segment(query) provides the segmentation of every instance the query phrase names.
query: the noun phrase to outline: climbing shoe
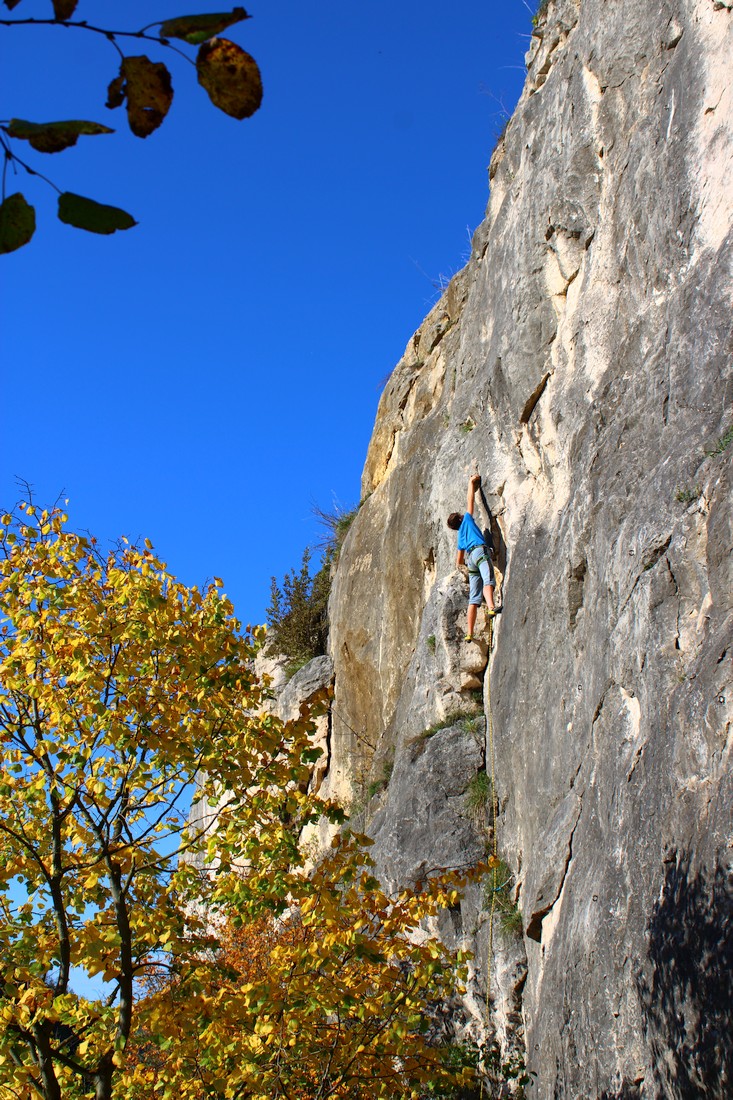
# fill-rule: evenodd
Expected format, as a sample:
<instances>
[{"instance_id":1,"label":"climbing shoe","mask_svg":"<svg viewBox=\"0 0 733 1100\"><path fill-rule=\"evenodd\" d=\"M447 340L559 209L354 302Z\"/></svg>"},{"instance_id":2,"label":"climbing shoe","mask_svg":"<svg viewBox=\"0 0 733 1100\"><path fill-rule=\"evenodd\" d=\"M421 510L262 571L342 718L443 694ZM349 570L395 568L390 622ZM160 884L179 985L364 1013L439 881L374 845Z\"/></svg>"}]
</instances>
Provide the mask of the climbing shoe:
<instances>
[{"instance_id":1,"label":"climbing shoe","mask_svg":"<svg viewBox=\"0 0 733 1100\"><path fill-rule=\"evenodd\" d=\"M475 637L471 634L466 634L464 638L465 643L466 642L473 642Z\"/></svg>"}]
</instances>

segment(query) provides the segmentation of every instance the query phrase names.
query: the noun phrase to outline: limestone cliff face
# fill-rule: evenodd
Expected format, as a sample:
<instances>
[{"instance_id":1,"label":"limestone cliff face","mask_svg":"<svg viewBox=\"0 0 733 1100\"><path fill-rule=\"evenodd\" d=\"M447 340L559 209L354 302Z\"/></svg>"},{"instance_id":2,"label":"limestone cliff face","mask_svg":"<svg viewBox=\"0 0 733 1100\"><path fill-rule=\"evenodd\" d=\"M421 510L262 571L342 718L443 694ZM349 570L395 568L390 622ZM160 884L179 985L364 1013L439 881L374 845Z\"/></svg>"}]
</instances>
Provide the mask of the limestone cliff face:
<instances>
[{"instance_id":1,"label":"limestone cliff face","mask_svg":"<svg viewBox=\"0 0 733 1100\"><path fill-rule=\"evenodd\" d=\"M341 553L330 604L335 682L326 783L362 804L381 870L393 884L409 882L433 867L471 861L483 843L464 806L470 781L488 763L485 722L456 717L484 690L490 658L499 847L513 874L524 934L499 934L491 970L491 1019L505 1050L522 1048L536 1077L532 1095L543 1098L730 1096L733 1092L730 1005L731 941L731 671L733 611L731 484L733 234L733 32L730 0L551 0L532 37L525 91L491 161L488 216L475 234L472 257L414 336L383 393L363 475L363 503ZM503 605L492 650L462 643L466 595L445 516L463 507L467 475L479 469L494 517ZM445 934L471 937L476 954L473 1008L480 1018L486 982L486 916L479 890L446 923Z\"/></svg>"}]
</instances>

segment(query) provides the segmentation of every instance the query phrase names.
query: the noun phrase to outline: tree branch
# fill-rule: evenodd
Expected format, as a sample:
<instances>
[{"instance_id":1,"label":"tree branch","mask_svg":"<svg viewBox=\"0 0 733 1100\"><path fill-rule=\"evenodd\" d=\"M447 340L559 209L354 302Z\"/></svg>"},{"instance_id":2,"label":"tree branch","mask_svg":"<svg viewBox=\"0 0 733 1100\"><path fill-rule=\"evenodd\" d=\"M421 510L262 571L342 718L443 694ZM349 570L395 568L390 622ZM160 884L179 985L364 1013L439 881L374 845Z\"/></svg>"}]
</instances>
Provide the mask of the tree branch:
<instances>
[{"instance_id":1,"label":"tree branch","mask_svg":"<svg viewBox=\"0 0 733 1100\"><path fill-rule=\"evenodd\" d=\"M111 42L124 59L124 55L114 40L118 37L126 37L155 43L173 51L178 54L195 67L195 62L184 52L159 35L150 35L145 33L148 28L159 24L151 24L139 31L117 30L95 26L85 21L80 21L49 19L25 18L27 19L0 19L0 26L10 27L27 25L36 26L50 26L84 30L101 35Z\"/></svg>"}]
</instances>

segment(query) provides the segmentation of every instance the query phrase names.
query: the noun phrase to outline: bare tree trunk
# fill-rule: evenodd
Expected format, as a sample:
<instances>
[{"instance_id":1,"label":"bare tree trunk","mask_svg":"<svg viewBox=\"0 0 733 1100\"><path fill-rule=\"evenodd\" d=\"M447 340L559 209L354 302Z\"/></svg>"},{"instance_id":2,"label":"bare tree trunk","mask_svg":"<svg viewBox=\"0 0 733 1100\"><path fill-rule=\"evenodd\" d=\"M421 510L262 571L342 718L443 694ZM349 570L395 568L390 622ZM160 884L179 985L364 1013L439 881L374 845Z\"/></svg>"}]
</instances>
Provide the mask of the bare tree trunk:
<instances>
[{"instance_id":1,"label":"bare tree trunk","mask_svg":"<svg viewBox=\"0 0 733 1100\"><path fill-rule=\"evenodd\" d=\"M132 951L132 934L129 921L126 892L122 886L122 878L119 866L111 857L108 848L105 852L105 860L109 873L117 927L120 937L119 1003L116 1034L113 1048L106 1051L99 1061L93 1077L95 1088L95 1100L111 1100L113 1079L115 1068L113 1060L115 1050L124 1049L127 1043L131 1029L133 1013L133 983L134 975Z\"/></svg>"},{"instance_id":2,"label":"bare tree trunk","mask_svg":"<svg viewBox=\"0 0 733 1100\"><path fill-rule=\"evenodd\" d=\"M97 1070L93 1076L95 1091L95 1100L111 1100L112 1094L112 1085L114 1069L114 1065L112 1061L112 1052L108 1051L100 1060Z\"/></svg>"},{"instance_id":3,"label":"bare tree trunk","mask_svg":"<svg viewBox=\"0 0 733 1100\"><path fill-rule=\"evenodd\" d=\"M61 1100L61 1091L55 1072L48 1025L43 1023L34 1026L32 1030L34 1051L36 1056L41 1078L41 1083L44 1100Z\"/></svg>"}]
</instances>

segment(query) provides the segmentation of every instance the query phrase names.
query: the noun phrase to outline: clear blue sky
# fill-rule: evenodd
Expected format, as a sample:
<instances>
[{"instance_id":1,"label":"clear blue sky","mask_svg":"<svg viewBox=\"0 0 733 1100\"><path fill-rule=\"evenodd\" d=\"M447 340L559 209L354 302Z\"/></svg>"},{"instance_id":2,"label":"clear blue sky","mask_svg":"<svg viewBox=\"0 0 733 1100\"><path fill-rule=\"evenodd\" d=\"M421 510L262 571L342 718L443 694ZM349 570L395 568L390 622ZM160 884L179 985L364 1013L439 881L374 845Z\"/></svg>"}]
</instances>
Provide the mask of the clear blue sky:
<instances>
[{"instance_id":1,"label":"clear blue sky","mask_svg":"<svg viewBox=\"0 0 733 1100\"><path fill-rule=\"evenodd\" d=\"M239 123L214 110L187 63L170 57L175 96L167 122L144 142L128 133L124 112L105 109L106 87L117 71L116 52L101 36L61 28L0 28L2 116L40 121L86 117L118 128L115 135L81 139L76 148L47 157L18 142L18 151L62 188L128 209L141 223L129 232L100 238L57 223L55 193L39 180L8 174L8 194L20 189L37 208L38 230L30 246L1 259L3 444L0 462L0 502L5 509L18 498L15 475L33 483L38 503L48 504L64 489L73 526L92 530L101 540L147 535L176 574L189 585L220 575L244 622L263 621L271 577L299 565L302 549L319 538L311 506L354 505L381 387L437 295L436 285L462 267L488 198L487 165L498 136L521 91L532 14L523 0L436 2L250 0L251 20L228 31L261 65L265 91L261 111ZM193 11L227 10L218 0L80 2L75 17L125 30ZM24 0L8 18L48 17L51 0Z\"/></svg>"}]
</instances>

